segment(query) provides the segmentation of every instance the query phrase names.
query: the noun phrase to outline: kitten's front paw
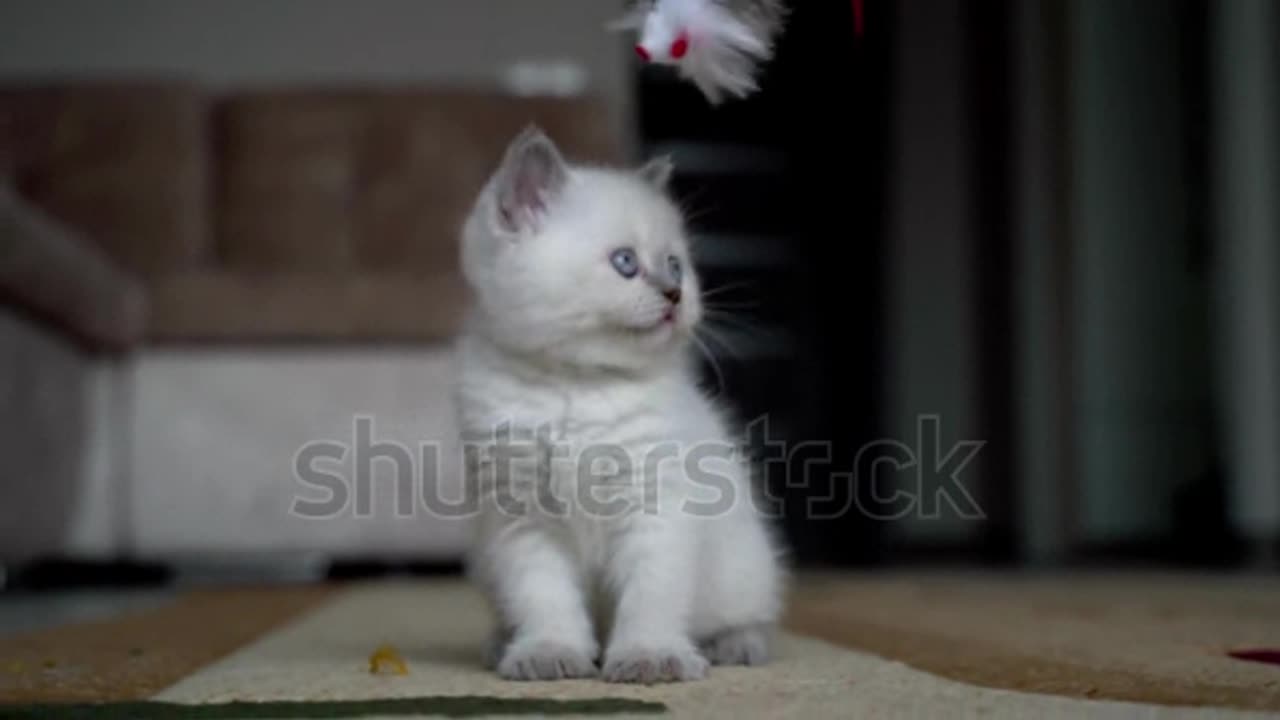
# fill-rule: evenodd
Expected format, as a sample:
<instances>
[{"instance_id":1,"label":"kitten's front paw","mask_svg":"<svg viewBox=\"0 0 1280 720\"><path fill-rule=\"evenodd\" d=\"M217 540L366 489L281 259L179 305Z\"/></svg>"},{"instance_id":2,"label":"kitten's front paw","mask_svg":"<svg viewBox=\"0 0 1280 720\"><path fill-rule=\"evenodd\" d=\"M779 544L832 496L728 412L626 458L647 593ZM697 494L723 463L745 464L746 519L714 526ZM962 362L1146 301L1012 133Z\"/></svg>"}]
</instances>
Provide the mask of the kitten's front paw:
<instances>
[{"instance_id":1,"label":"kitten's front paw","mask_svg":"<svg viewBox=\"0 0 1280 720\"><path fill-rule=\"evenodd\" d=\"M598 674L593 652L576 648L568 644L553 640L535 640L531 641L517 641L508 645L497 667L498 674L505 679L520 681L544 681L593 677Z\"/></svg>"},{"instance_id":2,"label":"kitten's front paw","mask_svg":"<svg viewBox=\"0 0 1280 720\"><path fill-rule=\"evenodd\" d=\"M714 665L738 665L753 666L768 663L770 654L770 638L764 627L757 626L749 626L736 628L722 632L703 644L703 650Z\"/></svg>"},{"instance_id":3,"label":"kitten's front paw","mask_svg":"<svg viewBox=\"0 0 1280 720\"><path fill-rule=\"evenodd\" d=\"M648 684L698 680L705 677L709 663L688 643L652 646L630 645L610 649L606 656L603 671L603 679L609 682Z\"/></svg>"}]
</instances>

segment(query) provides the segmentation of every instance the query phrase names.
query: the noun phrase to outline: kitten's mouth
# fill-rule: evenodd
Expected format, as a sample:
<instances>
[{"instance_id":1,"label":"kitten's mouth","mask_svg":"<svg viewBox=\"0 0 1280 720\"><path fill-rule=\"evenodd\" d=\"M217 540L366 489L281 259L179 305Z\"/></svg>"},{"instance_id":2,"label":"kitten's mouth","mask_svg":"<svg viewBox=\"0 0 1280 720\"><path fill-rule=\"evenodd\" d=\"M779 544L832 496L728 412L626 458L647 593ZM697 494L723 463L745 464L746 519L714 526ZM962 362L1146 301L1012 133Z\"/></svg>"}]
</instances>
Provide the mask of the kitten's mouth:
<instances>
[{"instance_id":1,"label":"kitten's mouth","mask_svg":"<svg viewBox=\"0 0 1280 720\"><path fill-rule=\"evenodd\" d=\"M678 315L676 307L672 307L665 310L657 320L644 325L633 326L629 327L632 332L643 335L647 335L672 331L677 324Z\"/></svg>"},{"instance_id":2,"label":"kitten's mouth","mask_svg":"<svg viewBox=\"0 0 1280 720\"><path fill-rule=\"evenodd\" d=\"M679 316L678 310L675 306L671 306L664 311L661 317L652 327L652 331L673 331L677 325Z\"/></svg>"}]
</instances>

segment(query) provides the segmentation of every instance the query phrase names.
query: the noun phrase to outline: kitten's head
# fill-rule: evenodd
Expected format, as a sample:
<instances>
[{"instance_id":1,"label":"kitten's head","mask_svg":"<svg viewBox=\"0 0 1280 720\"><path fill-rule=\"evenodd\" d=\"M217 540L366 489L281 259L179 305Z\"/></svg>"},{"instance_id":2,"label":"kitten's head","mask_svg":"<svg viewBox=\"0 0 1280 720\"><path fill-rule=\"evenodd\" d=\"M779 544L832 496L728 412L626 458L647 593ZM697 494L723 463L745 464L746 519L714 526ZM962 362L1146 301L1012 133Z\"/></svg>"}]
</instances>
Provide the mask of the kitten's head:
<instances>
[{"instance_id":1,"label":"kitten's head","mask_svg":"<svg viewBox=\"0 0 1280 720\"><path fill-rule=\"evenodd\" d=\"M680 356L702 314L698 284L692 266L681 212L665 191L672 165L661 159L631 171L568 164L547 135L531 126L510 143L502 162L482 192L464 228L462 256L464 274L475 295L480 330L510 350L558 364L643 371Z\"/></svg>"}]
</instances>

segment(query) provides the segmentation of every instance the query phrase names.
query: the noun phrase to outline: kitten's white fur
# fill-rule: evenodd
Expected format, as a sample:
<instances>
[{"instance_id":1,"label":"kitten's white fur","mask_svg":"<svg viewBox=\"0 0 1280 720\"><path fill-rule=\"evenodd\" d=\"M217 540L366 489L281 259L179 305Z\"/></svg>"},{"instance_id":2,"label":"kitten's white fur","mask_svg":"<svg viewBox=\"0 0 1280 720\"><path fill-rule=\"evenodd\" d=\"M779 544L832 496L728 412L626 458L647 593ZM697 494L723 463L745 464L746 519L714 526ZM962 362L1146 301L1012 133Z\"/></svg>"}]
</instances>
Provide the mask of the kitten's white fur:
<instances>
[{"instance_id":1,"label":"kitten's white fur","mask_svg":"<svg viewBox=\"0 0 1280 720\"><path fill-rule=\"evenodd\" d=\"M784 578L778 547L760 513L747 464L723 451L737 444L723 416L696 385L688 342L703 312L680 211L664 192L671 165L659 160L635 171L568 164L545 133L530 127L510 144L502 163L480 195L463 231L462 268L474 295L473 310L460 342L459 414L468 452L468 484L481 503L468 570L493 605L498 625L490 658L499 675L512 679L552 679L601 675L609 681L646 683L698 679L714 664L760 664L768 659L772 633L781 609ZM543 438L528 447L567 449L559 462L501 464L496 458L503 427L516 439ZM628 280L610 262L614 250L634 247L642 271ZM579 464L589 461L584 449L604 456L585 502ZM681 298L673 305L661 290L671 290L670 255L682 265ZM690 453L724 484L692 481ZM685 503L722 500L711 513ZM564 503L538 503L548 492Z\"/></svg>"}]
</instances>

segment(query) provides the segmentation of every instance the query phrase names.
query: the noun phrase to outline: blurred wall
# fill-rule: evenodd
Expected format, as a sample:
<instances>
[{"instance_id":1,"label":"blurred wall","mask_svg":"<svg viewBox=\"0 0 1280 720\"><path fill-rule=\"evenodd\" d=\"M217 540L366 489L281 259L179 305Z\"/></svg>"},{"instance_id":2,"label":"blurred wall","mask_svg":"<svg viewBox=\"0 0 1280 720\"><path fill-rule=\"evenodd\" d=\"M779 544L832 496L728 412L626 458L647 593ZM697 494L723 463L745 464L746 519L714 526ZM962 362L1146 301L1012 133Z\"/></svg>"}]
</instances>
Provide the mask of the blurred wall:
<instances>
[{"instance_id":1,"label":"blurred wall","mask_svg":"<svg viewBox=\"0 0 1280 720\"><path fill-rule=\"evenodd\" d=\"M629 46L622 35L605 31L604 24L620 12L622 0L358 0L24 0L0 2L0 25L5 35L0 47L0 77L114 77L154 73L188 76L217 87L295 86L301 84L408 84L428 82L490 86L503 82L516 63L572 62L592 88L617 102L619 127L623 129L630 103Z\"/></svg>"},{"instance_id":2,"label":"blurred wall","mask_svg":"<svg viewBox=\"0 0 1280 720\"><path fill-rule=\"evenodd\" d=\"M962 479L975 494L1000 492L998 469L982 462L1002 439L984 425L983 405L1003 389L986 368L984 329L1003 307L982 305L986 283L1010 282L1013 300L1015 510L1023 558L1044 562L1062 559L1073 550L1137 548L1218 520L1227 496L1237 529L1259 539L1275 534L1280 513L1277 285L1280 209L1276 74L1280 69L1276 2L1237 0L1207 5L1200 19L1194 2L1131 0L1030 0L1008 3L1012 34L994 39L1011 70L1010 220L1015 262L1007 279L984 268L979 251L1005 229L981 214L982 186L1000 184L982 154L983 106L979 44L994 40L980 25L981 12L953 0L896 0L894 137L887 272L887 406L893 438L910 442L920 415L940 416L943 452L962 439L990 441ZM909 542L950 545L972 540L990 524L911 514L894 527Z\"/></svg>"},{"instance_id":3,"label":"blurred wall","mask_svg":"<svg viewBox=\"0 0 1280 720\"><path fill-rule=\"evenodd\" d=\"M1070 410L1069 280L1065 259L1070 257L1064 191L1066 180L1063 143L1066 127L1064 95L1062 9L1057 0L1028 0L1015 4L1014 17L1016 32L1013 71L1018 102L1015 109L1015 177L1012 192L1015 239L1013 244L1016 333L1014 382L1019 443L1015 453L1022 550L1029 563L1051 563L1062 559L1067 550L1075 475Z\"/></svg>"},{"instance_id":4,"label":"blurred wall","mask_svg":"<svg viewBox=\"0 0 1280 720\"><path fill-rule=\"evenodd\" d=\"M1075 431L1079 454L1078 539L1092 544L1125 542L1162 535L1171 530L1174 491L1204 477L1211 465L1208 286L1203 218L1205 197L1194 190L1199 184L1192 150L1187 144L1186 80L1193 72L1172 5L1144 0L1111 0L1069 3L1070 123L1072 262Z\"/></svg>"},{"instance_id":5,"label":"blurred wall","mask_svg":"<svg viewBox=\"0 0 1280 720\"><path fill-rule=\"evenodd\" d=\"M896 4L898 43L895 53L894 154L891 183L886 267L888 374L885 396L890 438L923 453L933 439L917 436L922 418L937 417L942 456L958 441L986 440L978 426L977 308L975 304L974 225L972 197L969 192L973 170L969 100L965 92L969 58L962 23L964 0L903 0ZM931 467L900 474L900 490L921 501L895 523L893 529L904 543L942 545L963 543L979 530L980 523L962 516L950 502L924 503L924 498L938 498L940 488ZM966 491L977 498L983 482L982 454L958 476Z\"/></svg>"},{"instance_id":6,"label":"blurred wall","mask_svg":"<svg viewBox=\"0 0 1280 720\"><path fill-rule=\"evenodd\" d=\"M1215 208L1214 226L1220 235L1217 296L1216 377L1225 400L1222 406L1228 469L1232 476L1232 516L1241 532L1261 544L1280 537L1280 5L1272 0L1235 0L1213 4L1212 65L1216 91L1213 97Z\"/></svg>"}]
</instances>

